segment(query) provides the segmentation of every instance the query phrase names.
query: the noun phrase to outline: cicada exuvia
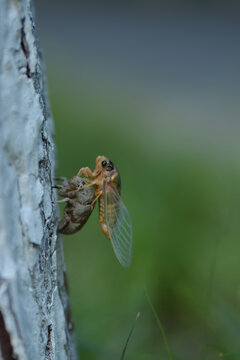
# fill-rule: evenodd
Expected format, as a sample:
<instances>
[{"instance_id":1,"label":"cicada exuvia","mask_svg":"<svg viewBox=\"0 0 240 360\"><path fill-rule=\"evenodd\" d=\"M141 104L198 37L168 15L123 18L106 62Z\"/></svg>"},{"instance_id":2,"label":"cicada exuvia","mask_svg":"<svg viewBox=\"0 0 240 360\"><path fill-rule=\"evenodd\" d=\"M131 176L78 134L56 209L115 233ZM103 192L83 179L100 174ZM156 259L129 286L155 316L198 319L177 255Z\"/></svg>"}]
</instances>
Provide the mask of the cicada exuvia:
<instances>
[{"instance_id":1,"label":"cicada exuvia","mask_svg":"<svg viewBox=\"0 0 240 360\"><path fill-rule=\"evenodd\" d=\"M113 162L104 156L98 156L96 159L96 166L94 171L87 167L81 168L78 173L77 176L85 175L88 185L83 186L82 189L83 189L89 186L94 186L95 190L95 198L92 203L92 208L97 200L99 201L99 221L101 229L108 239L110 240L117 258L122 265L122 266L127 267L130 265L132 256L132 246L133 240L132 223L130 215L127 209L123 203L120 196L121 190L121 182L119 173Z\"/></svg>"},{"instance_id":2,"label":"cicada exuvia","mask_svg":"<svg viewBox=\"0 0 240 360\"><path fill-rule=\"evenodd\" d=\"M69 180L65 178L56 178L56 180L60 180L62 181L61 185L55 185L54 187L58 189L58 194L65 198L56 202L61 203L66 203L64 210L64 215L58 225L58 231L64 234L72 234L80 230L86 222L91 214L93 209L94 204L92 204L95 198L95 192L93 188L91 187L84 188L80 193L79 189L84 187L88 183L84 179L78 176L74 176L73 178Z\"/></svg>"}]
</instances>

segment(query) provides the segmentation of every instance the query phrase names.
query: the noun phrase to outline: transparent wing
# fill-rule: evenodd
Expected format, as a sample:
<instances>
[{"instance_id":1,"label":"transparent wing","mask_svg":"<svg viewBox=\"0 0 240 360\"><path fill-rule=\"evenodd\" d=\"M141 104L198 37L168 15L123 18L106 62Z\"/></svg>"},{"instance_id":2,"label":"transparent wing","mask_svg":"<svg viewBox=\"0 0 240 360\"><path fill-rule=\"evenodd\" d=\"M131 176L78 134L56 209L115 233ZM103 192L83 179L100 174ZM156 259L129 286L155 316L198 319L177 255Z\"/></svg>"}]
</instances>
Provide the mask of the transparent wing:
<instances>
[{"instance_id":1,"label":"transparent wing","mask_svg":"<svg viewBox=\"0 0 240 360\"><path fill-rule=\"evenodd\" d=\"M123 267L129 267L131 263L132 255L133 234L132 229L132 223L130 215L127 209L121 200L120 195L115 186L105 182L104 189L104 193L105 215L106 222L112 245L117 258Z\"/></svg>"}]
</instances>

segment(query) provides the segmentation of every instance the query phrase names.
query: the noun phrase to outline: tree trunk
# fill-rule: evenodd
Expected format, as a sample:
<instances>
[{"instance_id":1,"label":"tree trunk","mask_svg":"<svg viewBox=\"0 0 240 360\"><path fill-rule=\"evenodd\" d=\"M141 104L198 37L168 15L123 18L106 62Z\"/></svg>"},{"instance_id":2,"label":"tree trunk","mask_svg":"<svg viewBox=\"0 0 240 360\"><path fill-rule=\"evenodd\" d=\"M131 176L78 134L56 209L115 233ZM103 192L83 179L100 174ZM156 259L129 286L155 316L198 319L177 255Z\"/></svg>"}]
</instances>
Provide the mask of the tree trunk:
<instances>
[{"instance_id":1,"label":"tree trunk","mask_svg":"<svg viewBox=\"0 0 240 360\"><path fill-rule=\"evenodd\" d=\"M0 0L0 360L77 359L73 338L71 320L69 315L68 298L66 290L62 240L56 234L58 214L52 201L57 199L52 189L55 165L55 150L53 140L53 123L49 110L43 73L40 61L39 50L35 35L31 4L31 0Z\"/></svg>"}]
</instances>

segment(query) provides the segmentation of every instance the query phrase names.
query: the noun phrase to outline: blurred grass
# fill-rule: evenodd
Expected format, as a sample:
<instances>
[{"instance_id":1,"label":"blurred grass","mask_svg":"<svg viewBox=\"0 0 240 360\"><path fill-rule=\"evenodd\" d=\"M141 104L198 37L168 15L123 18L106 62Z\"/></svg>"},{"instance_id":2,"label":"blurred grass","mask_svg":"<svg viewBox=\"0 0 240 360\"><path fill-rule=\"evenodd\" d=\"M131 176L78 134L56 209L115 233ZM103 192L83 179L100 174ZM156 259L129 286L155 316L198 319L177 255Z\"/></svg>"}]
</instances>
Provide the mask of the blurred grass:
<instances>
[{"instance_id":1,"label":"blurred grass","mask_svg":"<svg viewBox=\"0 0 240 360\"><path fill-rule=\"evenodd\" d=\"M58 78L49 77L51 105L55 121L58 162L57 175L71 177L83 166L94 168L96 155L107 155L117 166L121 174L123 200L132 215L134 227L134 243L133 264L129 270L124 270L117 261L109 243L100 231L96 209L82 230L74 236L64 236L65 255L75 328L81 359L118 359L120 346L126 339L130 319L140 310L142 316L129 345L126 359L166 359L165 350L152 314L146 302L143 289L146 283L151 298L159 312L176 360L216 359L216 354L205 347L210 343L216 343L234 353L239 352L240 311L239 255L240 251L239 234L240 193L239 189L240 173L235 163L229 159L216 158L193 151L189 153L180 150L172 151L170 138L168 148L161 144L161 126L151 130L159 133L159 144L153 144L139 132L136 119L142 108L134 109L103 104L90 96L84 96L84 83L73 89L67 81L60 84Z\"/></svg>"},{"instance_id":2,"label":"blurred grass","mask_svg":"<svg viewBox=\"0 0 240 360\"><path fill-rule=\"evenodd\" d=\"M128 344L133 333L136 323L136 322L139 318L140 317L140 313L138 313L135 320L133 325L132 326L126 341L121 355L121 359L119 360L124 360L125 358L126 351L128 346Z\"/></svg>"},{"instance_id":3,"label":"blurred grass","mask_svg":"<svg viewBox=\"0 0 240 360\"><path fill-rule=\"evenodd\" d=\"M157 323L165 345L169 360L173 360L172 354L169 343L168 342L167 337L165 333L164 328L156 311L146 290L145 291L145 295L148 303L152 312L154 317L155 317Z\"/></svg>"}]
</instances>

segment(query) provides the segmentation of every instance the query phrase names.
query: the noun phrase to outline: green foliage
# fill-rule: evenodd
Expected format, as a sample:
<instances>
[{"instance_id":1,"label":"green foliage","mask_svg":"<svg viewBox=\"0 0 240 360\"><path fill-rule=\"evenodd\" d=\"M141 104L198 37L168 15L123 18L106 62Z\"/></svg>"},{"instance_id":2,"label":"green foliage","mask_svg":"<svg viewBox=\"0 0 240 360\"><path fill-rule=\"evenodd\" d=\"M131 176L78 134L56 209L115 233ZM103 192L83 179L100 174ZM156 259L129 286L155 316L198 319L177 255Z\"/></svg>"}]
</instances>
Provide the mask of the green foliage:
<instances>
[{"instance_id":1,"label":"green foliage","mask_svg":"<svg viewBox=\"0 0 240 360\"><path fill-rule=\"evenodd\" d=\"M167 351L168 357L169 360L173 360L172 353L170 347L168 343L166 334L165 333L164 328L155 309L148 294L146 290L145 291L145 295L152 312L154 317L155 317L157 323L161 333L165 346Z\"/></svg>"},{"instance_id":2,"label":"green foliage","mask_svg":"<svg viewBox=\"0 0 240 360\"><path fill-rule=\"evenodd\" d=\"M207 348L211 350L216 353L219 359L223 359L236 360L240 359L240 355L239 354L235 354L231 352L227 351L227 350L220 346L212 345L207 345Z\"/></svg>"}]
</instances>

